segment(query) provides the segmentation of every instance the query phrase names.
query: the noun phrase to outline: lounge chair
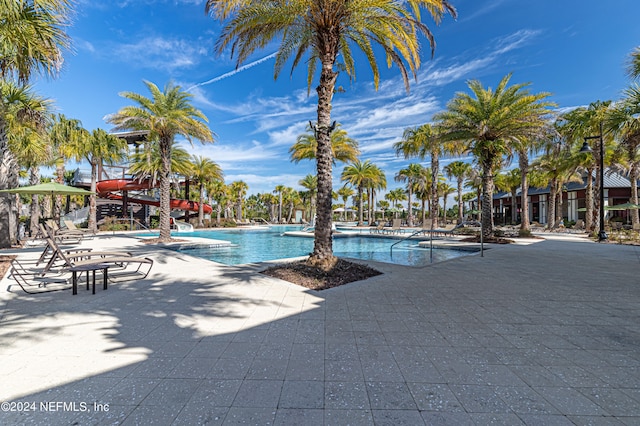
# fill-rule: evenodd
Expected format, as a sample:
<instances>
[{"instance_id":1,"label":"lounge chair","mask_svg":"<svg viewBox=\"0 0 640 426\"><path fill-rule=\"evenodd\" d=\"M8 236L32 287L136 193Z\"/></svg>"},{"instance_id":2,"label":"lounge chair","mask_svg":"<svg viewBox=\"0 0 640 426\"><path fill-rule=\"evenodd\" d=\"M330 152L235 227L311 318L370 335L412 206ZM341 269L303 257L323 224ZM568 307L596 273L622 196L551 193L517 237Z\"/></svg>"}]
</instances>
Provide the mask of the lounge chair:
<instances>
[{"instance_id":1,"label":"lounge chair","mask_svg":"<svg viewBox=\"0 0 640 426\"><path fill-rule=\"evenodd\" d=\"M431 231L432 235L439 236L444 236L451 235L455 232L453 231L459 226L454 224L449 224L444 227L440 228L434 229Z\"/></svg>"},{"instance_id":2,"label":"lounge chair","mask_svg":"<svg viewBox=\"0 0 640 426\"><path fill-rule=\"evenodd\" d=\"M400 219L393 219L391 227L387 227L383 228L383 232L386 233L393 234L398 233L402 233L403 231L401 228L402 220Z\"/></svg>"},{"instance_id":3,"label":"lounge chair","mask_svg":"<svg viewBox=\"0 0 640 426\"><path fill-rule=\"evenodd\" d=\"M133 257L129 252L109 251L77 250L66 251L60 248L49 234L46 235L48 246L53 252L51 257L41 272L41 277L52 272L52 268L57 261L60 269L56 272L62 272L72 267L93 264L106 264L110 265L108 275L109 281L116 282L146 278L150 271L153 265L153 260L143 257Z\"/></svg>"},{"instance_id":4,"label":"lounge chair","mask_svg":"<svg viewBox=\"0 0 640 426\"><path fill-rule=\"evenodd\" d=\"M68 220L63 220L64 225L65 224L66 228L68 231L77 232L81 233L85 238L89 238L89 239L94 237L96 233L92 230L81 228L77 228L73 222L74 221Z\"/></svg>"},{"instance_id":5,"label":"lounge chair","mask_svg":"<svg viewBox=\"0 0 640 426\"><path fill-rule=\"evenodd\" d=\"M382 233L384 232L385 224L386 223L382 222L373 227L370 227L369 232L372 233Z\"/></svg>"},{"instance_id":6,"label":"lounge chair","mask_svg":"<svg viewBox=\"0 0 640 426\"><path fill-rule=\"evenodd\" d=\"M29 294L38 294L71 289L71 285L69 277L58 276L56 277L43 277L36 274L29 270L15 258L11 263L11 269L9 277L15 281L18 286L24 291ZM7 287L7 291L11 291L12 283Z\"/></svg>"}]
</instances>

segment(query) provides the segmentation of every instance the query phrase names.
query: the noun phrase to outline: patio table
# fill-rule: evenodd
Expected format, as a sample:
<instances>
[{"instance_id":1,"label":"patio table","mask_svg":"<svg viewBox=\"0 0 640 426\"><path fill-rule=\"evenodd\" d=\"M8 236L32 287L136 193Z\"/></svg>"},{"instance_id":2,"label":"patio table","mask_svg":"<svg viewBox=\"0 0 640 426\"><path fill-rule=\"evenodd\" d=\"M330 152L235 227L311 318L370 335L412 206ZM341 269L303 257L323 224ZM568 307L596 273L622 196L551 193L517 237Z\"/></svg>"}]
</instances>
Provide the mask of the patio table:
<instances>
[{"instance_id":1,"label":"patio table","mask_svg":"<svg viewBox=\"0 0 640 426\"><path fill-rule=\"evenodd\" d=\"M79 265L68 268L72 273L72 294L77 296L77 273L87 272L86 273L87 290L89 290L89 272L92 272L92 283L93 289L92 293L95 294L95 288L96 270L102 270L103 278L103 289L107 291L108 285L108 269L111 264L105 263L93 263L91 264Z\"/></svg>"}]
</instances>

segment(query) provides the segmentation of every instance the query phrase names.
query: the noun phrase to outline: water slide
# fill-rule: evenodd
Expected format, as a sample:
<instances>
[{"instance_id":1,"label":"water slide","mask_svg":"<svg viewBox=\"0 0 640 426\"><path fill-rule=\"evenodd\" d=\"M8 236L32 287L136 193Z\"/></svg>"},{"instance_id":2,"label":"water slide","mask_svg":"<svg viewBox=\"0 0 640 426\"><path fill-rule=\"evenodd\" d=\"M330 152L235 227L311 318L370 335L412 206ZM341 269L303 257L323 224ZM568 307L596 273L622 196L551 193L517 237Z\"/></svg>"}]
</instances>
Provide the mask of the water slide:
<instances>
[{"instance_id":1,"label":"water slide","mask_svg":"<svg viewBox=\"0 0 640 426\"><path fill-rule=\"evenodd\" d=\"M150 180L138 181L131 179L113 179L109 180L103 180L96 183L96 191L100 197L112 199L122 199L122 196L113 192L123 191L133 191L146 190L155 187ZM199 204L198 202L181 199L170 199L170 208L194 212L198 212ZM129 196L128 201L132 203L159 206L159 201L150 197L140 196ZM210 214L213 210L210 205L204 203L203 208L204 214Z\"/></svg>"}]
</instances>

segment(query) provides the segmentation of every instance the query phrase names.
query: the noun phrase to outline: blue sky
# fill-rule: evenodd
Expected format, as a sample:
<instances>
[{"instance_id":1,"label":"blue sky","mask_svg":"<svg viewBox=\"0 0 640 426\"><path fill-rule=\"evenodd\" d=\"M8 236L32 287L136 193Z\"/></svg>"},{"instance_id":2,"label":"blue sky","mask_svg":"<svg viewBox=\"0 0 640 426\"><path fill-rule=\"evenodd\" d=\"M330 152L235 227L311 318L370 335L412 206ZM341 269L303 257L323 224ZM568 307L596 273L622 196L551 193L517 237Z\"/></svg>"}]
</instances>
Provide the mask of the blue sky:
<instances>
[{"instance_id":1,"label":"blue sky","mask_svg":"<svg viewBox=\"0 0 640 426\"><path fill-rule=\"evenodd\" d=\"M307 97L306 67L286 68L276 82L273 77L275 44L259 52L238 70L229 54L215 55L214 48L221 24L204 14L204 2L200 0L77 0L72 27L67 30L73 41L74 53L67 53L60 78L33 82L39 94L54 99L58 113L81 120L86 129L111 129L104 117L131 103L118 95L126 90L149 96L143 79L162 87L171 80L194 93L193 104L204 112L217 139L214 145L185 144L191 153L208 157L222 166L227 184L240 179L249 184L249 193L270 192L280 183L302 190L297 181L315 170L312 162L290 163L288 150L310 120L315 121L316 113L315 81ZM378 55L382 81L377 91L373 89L372 75L367 63L360 58L354 82L343 74L337 82L345 91L334 96L332 116L360 145L363 160L369 159L387 172L388 190L402 185L393 179L398 170L406 166L407 161L395 155L391 145L401 139L403 129L429 122L433 114L443 109L456 92L466 90L466 81L477 78L485 86L494 86L505 74L513 73L511 83L529 82L533 92L548 92L561 109L585 105L596 100L617 99L629 82L624 72L625 62L633 48L640 45L640 2L636 0L614 0L607 2L592 0L451 0L458 10L458 20L448 17L438 26L427 20L438 44L432 60L425 41L422 68L407 95L397 68L387 69L383 55ZM334 187L341 185L339 177L344 165L334 167Z\"/></svg>"}]
</instances>

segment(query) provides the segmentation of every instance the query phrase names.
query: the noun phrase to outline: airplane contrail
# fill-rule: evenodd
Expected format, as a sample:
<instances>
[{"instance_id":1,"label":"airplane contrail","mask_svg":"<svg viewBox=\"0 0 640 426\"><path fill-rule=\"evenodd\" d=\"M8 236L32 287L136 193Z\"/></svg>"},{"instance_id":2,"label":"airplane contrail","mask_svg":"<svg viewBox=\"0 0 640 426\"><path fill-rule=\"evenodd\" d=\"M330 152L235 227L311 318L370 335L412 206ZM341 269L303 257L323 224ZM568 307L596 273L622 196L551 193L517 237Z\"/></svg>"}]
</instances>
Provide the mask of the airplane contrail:
<instances>
[{"instance_id":1,"label":"airplane contrail","mask_svg":"<svg viewBox=\"0 0 640 426\"><path fill-rule=\"evenodd\" d=\"M187 89L188 91L194 88L214 83L229 77L260 64L276 56L278 52L275 52L271 54L257 60L248 64L242 66L234 70L213 78L204 82L199 83L192 86Z\"/></svg>"}]
</instances>

